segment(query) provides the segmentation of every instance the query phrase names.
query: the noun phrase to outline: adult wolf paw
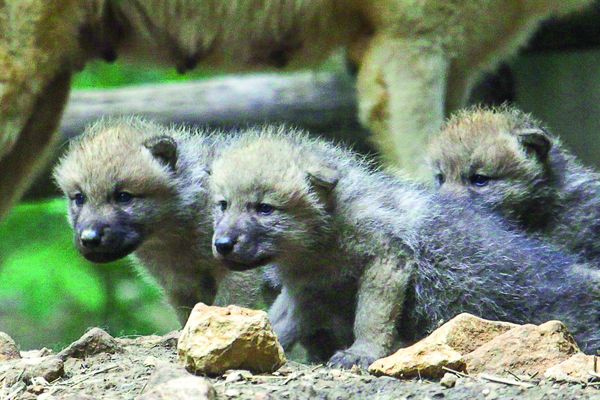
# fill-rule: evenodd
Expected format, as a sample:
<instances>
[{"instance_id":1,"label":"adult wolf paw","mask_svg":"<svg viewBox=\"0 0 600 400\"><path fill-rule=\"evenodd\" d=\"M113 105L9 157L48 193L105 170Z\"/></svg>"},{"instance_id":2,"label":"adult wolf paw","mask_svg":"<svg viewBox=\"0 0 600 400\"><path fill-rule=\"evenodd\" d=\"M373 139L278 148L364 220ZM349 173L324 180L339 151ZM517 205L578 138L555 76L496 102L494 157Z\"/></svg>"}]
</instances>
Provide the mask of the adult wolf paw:
<instances>
[{"instance_id":1,"label":"adult wolf paw","mask_svg":"<svg viewBox=\"0 0 600 400\"><path fill-rule=\"evenodd\" d=\"M329 363L332 367L336 367L340 368L349 369L355 365L364 369L367 369L377 358L361 351L354 350L350 348L349 349L343 350L337 352L330 358Z\"/></svg>"}]
</instances>

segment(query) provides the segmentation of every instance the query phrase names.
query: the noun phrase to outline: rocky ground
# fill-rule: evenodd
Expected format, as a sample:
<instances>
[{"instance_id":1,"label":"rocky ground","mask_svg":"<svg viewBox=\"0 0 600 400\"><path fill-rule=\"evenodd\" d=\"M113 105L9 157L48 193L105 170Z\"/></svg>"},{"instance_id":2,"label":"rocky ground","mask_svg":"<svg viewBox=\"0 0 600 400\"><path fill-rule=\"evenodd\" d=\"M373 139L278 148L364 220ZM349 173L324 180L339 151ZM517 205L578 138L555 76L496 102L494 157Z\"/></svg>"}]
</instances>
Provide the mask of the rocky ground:
<instances>
[{"instance_id":1,"label":"rocky ground","mask_svg":"<svg viewBox=\"0 0 600 400\"><path fill-rule=\"evenodd\" d=\"M509 380L510 384L490 382L495 376L471 377L461 374L455 380L451 373L442 380L449 388L436 381L418 380L401 380L389 377L375 377L362 370L344 371L320 365L304 365L291 361L272 374L252 374L246 371L231 371L219 377L201 378L187 373L177 362L177 333L160 336L114 339L104 332L96 328L86 334L81 339L57 354L52 354L47 350L21 352L22 358L15 358L14 352L0 346L0 355L9 359L0 363L0 400L23 399L167 399L202 398L263 400L270 399L600 399L600 391L595 383L581 384L559 384L534 378L520 381L515 378Z\"/></svg>"}]
</instances>

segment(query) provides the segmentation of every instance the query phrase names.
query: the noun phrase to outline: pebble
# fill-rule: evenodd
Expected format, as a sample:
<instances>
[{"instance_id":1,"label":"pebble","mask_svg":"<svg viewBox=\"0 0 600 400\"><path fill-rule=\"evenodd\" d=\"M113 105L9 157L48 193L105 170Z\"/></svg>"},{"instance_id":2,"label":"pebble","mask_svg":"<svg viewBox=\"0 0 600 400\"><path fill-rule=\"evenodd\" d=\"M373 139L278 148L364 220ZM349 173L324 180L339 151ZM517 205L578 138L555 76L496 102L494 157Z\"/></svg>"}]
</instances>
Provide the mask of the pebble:
<instances>
[{"instance_id":1,"label":"pebble","mask_svg":"<svg viewBox=\"0 0 600 400\"><path fill-rule=\"evenodd\" d=\"M449 373L445 373L440 382L441 385L447 388L452 388L456 385L458 378L455 374Z\"/></svg>"}]
</instances>

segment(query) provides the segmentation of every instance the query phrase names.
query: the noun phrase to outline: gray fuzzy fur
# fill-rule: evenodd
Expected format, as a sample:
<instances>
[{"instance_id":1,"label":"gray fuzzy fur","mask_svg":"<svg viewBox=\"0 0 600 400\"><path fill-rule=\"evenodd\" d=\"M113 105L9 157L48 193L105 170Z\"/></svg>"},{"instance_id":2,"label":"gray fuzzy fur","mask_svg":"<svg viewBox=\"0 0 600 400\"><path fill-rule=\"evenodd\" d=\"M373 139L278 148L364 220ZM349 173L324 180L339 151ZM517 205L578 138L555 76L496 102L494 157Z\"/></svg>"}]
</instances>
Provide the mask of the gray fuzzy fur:
<instances>
[{"instance_id":1,"label":"gray fuzzy fur","mask_svg":"<svg viewBox=\"0 0 600 400\"><path fill-rule=\"evenodd\" d=\"M443 180L440 190L457 195L462 195L502 213L506 218L526 231L591 261L597 266L600 257L600 175L592 169L585 166L563 146L558 138L551 134L549 130L529 115L513 108L501 107L494 109L475 108L463 111L452 118L441 133L431 142L430 155L432 167ZM522 131L538 131L537 136L545 141L541 155L529 149L519 140ZM474 173L483 174L491 178L487 186L478 188L468 182L464 177Z\"/></svg>"},{"instance_id":2,"label":"gray fuzzy fur","mask_svg":"<svg viewBox=\"0 0 600 400\"><path fill-rule=\"evenodd\" d=\"M549 246L513 231L498 217L463 201L437 194L372 169L370 165L350 152L296 133L290 134L283 129L266 128L261 131L246 133L222 152L213 165L212 186L218 199L224 198L231 203L231 209L215 216L216 232L225 231L232 220L245 218L234 209L236 204L256 195L268 197L270 192L296 185L294 209L279 204L276 221L270 227L256 216L244 235L267 231L260 239L286 244L285 249L274 249L277 276L284 290L269 313L285 347L299 340L315 354L342 366L363 365L425 335L440 323L462 312L470 312L481 317L520 323L539 323L552 319L564 320L584 350L592 351L600 346L600 298L598 279L576 264L576 259ZM302 180L320 170L336 170L338 181L328 195ZM301 236L294 230L307 215L318 222L304 226ZM269 167L288 178L268 180ZM293 247L284 237L296 234ZM279 165L277 152L285 153Z\"/></svg>"},{"instance_id":3,"label":"gray fuzzy fur","mask_svg":"<svg viewBox=\"0 0 600 400\"><path fill-rule=\"evenodd\" d=\"M517 208L516 212L523 211L520 215L513 215L527 229L531 231L537 231L557 245L563 246L569 250L579 253L586 259L600 261L600 175L592 169L581 164L579 160L563 147L558 139L548 134L552 146L547 159L543 163L544 174L531 183L528 201L524 202L522 211Z\"/></svg>"}]
</instances>

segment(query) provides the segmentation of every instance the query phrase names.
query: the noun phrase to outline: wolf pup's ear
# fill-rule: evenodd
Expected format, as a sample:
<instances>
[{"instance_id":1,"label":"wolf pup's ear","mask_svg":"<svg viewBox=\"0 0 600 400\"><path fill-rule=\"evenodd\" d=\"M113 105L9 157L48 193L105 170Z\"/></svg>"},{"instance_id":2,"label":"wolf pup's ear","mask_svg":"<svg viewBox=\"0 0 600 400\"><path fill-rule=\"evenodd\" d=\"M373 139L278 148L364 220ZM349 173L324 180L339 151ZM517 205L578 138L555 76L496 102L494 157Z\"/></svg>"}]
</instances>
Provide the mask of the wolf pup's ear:
<instances>
[{"instance_id":1,"label":"wolf pup's ear","mask_svg":"<svg viewBox=\"0 0 600 400\"><path fill-rule=\"evenodd\" d=\"M144 142L144 146L150 151L152 155L156 158L162 163L168 166L170 169L175 170L177 159L177 145L175 141L172 137L166 136L159 136L148 139Z\"/></svg>"},{"instance_id":2,"label":"wolf pup's ear","mask_svg":"<svg viewBox=\"0 0 600 400\"><path fill-rule=\"evenodd\" d=\"M527 129L521 129L516 131L519 142L526 150L528 154L534 154L541 162L545 161L552 146L552 143L546 132L542 129L538 128L531 128Z\"/></svg>"},{"instance_id":3,"label":"wolf pup's ear","mask_svg":"<svg viewBox=\"0 0 600 400\"><path fill-rule=\"evenodd\" d=\"M333 198L332 193L338 182L340 177L339 171L337 169L322 165L320 166L314 166L307 171L307 179L312 187L326 206L327 210L330 210L333 206Z\"/></svg>"}]
</instances>

